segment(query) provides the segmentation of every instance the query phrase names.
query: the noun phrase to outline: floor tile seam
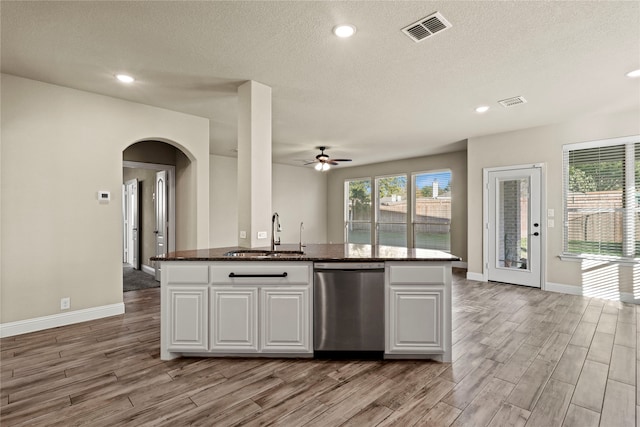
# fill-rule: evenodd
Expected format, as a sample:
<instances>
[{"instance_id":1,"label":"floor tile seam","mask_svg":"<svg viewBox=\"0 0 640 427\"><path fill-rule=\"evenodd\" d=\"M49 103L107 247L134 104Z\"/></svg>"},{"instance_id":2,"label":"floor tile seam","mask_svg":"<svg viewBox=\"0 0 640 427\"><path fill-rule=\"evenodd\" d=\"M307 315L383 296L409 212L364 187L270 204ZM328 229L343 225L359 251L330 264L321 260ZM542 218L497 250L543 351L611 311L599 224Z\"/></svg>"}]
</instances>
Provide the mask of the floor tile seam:
<instances>
[{"instance_id":1,"label":"floor tile seam","mask_svg":"<svg viewBox=\"0 0 640 427\"><path fill-rule=\"evenodd\" d=\"M97 379L101 377L106 377L111 375L116 379L109 383L113 383L118 381L117 376L112 372L107 372L105 373L98 373L93 376L79 378L76 380L54 386L53 388L44 390L32 395L28 399L35 396L39 396L48 393L55 393L56 391L60 391L73 386L79 383L88 382ZM51 398L59 398L66 395L63 391L60 395L54 396ZM22 388L13 394L27 391L27 389ZM66 377L66 376L62 379L74 378L72 377ZM71 402L71 397L72 393L68 395ZM25 400L24 398L19 400ZM48 399L44 401L52 400Z\"/></svg>"},{"instance_id":2,"label":"floor tile seam","mask_svg":"<svg viewBox=\"0 0 640 427\"><path fill-rule=\"evenodd\" d=\"M585 406L578 404L573 401L573 396L577 388L577 382L574 387L574 391L571 397L570 403L593 412L598 412L601 416L604 399L606 395L606 384L609 379L609 375L610 363L608 364L591 360L585 358L585 364L584 362L579 376L578 377L578 381L584 369L584 365L585 365L587 360L591 361L593 363L597 363L605 365L608 367L607 372L607 377L605 381L605 389L602 397L602 401L600 405L600 411L595 411L594 409L585 407Z\"/></svg>"},{"instance_id":3,"label":"floor tile seam","mask_svg":"<svg viewBox=\"0 0 640 427\"><path fill-rule=\"evenodd\" d=\"M553 372L557 369L559 362L555 362L553 367L550 371L548 375L539 389L541 390L540 394L538 395L530 409L520 407L513 403L509 402L510 404L526 411L533 412L541 397L550 380L552 379ZM519 381L506 399L508 400L515 391L519 383L522 379L522 376ZM541 359L542 361L547 362L553 363L553 362L545 360L546 359ZM540 357L538 354L534 360ZM527 370L532 366L530 364ZM574 390L575 392L575 385Z\"/></svg>"}]
</instances>

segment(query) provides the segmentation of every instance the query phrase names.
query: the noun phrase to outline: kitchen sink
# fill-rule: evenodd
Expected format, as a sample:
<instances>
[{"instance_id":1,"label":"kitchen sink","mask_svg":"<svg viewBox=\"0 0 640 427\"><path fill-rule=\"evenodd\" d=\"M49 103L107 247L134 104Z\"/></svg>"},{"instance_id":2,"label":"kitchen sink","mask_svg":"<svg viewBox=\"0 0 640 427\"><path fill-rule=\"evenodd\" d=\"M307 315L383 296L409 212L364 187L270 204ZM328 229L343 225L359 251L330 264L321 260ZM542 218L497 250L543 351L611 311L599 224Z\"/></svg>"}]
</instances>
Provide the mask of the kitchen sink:
<instances>
[{"instance_id":1,"label":"kitchen sink","mask_svg":"<svg viewBox=\"0 0 640 427\"><path fill-rule=\"evenodd\" d=\"M257 250L245 249L247 250L241 250L231 251L223 254L230 257L265 258L290 257L300 257L305 253L301 251L277 251L261 250Z\"/></svg>"}]
</instances>

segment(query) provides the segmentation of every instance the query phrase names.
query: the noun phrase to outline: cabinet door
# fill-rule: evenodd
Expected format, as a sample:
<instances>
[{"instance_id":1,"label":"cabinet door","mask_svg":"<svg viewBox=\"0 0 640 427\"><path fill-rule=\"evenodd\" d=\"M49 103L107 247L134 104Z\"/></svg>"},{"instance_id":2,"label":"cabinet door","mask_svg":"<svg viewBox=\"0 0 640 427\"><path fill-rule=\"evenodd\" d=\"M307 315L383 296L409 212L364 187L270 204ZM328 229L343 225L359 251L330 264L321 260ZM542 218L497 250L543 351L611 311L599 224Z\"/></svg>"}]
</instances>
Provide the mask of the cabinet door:
<instances>
[{"instance_id":1,"label":"cabinet door","mask_svg":"<svg viewBox=\"0 0 640 427\"><path fill-rule=\"evenodd\" d=\"M312 353L311 338L311 315L309 293L309 287L266 288L261 288L261 331L262 351L266 353L274 353L299 352Z\"/></svg>"},{"instance_id":2,"label":"cabinet door","mask_svg":"<svg viewBox=\"0 0 640 427\"><path fill-rule=\"evenodd\" d=\"M419 285L401 286L390 285L389 290L389 330L387 346L387 353L407 353L416 354L425 353L430 354L444 352L442 332L443 320L443 306L444 288L436 286L423 286Z\"/></svg>"},{"instance_id":3,"label":"cabinet door","mask_svg":"<svg viewBox=\"0 0 640 427\"><path fill-rule=\"evenodd\" d=\"M169 306L169 336L168 351L208 351L207 308L208 301L207 299L208 287L204 286L167 286L167 294Z\"/></svg>"},{"instance_id":4,"label":"cabinet door","mask_svg":"<svg viewBox=\"0 0 640 427\"><path fill-rule=\"evenodd\" d=\"M221 287L211 287L210 308L211 350L215 352L242 353L252 353L258 351L258 310L257 303L258 287L235 288Z\"/></svg>"}]
</instances>

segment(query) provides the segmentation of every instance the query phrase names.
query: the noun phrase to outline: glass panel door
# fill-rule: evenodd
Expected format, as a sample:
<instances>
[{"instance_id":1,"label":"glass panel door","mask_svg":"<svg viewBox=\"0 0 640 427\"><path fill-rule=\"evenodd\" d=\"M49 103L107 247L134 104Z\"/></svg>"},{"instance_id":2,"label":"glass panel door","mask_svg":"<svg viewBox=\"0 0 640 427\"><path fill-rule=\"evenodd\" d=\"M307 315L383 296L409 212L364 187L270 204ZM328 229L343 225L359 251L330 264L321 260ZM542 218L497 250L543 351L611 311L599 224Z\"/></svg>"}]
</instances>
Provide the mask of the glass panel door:
<instances>
[{"instance_id":1,"label":"glass panel door","mask_svg":"<svg viewBox=\"0 0 640 427\"><path fill-rule=\"evenodd\" d=\"M528 240L530 209L530 181L529 177L516 179L499 180L499 219L498 223L500 240L499 245L499 255L496 260L496 268L502 268L529 269L529 238Z\"/></svg>"},{"instance_id":2,"label":"glass panel door","mask_svg":"<svg viewBox=\"0 0 640 427\"><path fill-rule=\"evenodd\" d=\"M434 249L450 252L451 218L451 170L435 172L426 172L413 175L414 196L412 229L413 227L413 246L417 248Z\"/></svg>"},{"instance_id":3,"label":"glass panel door","mask_svg":"<svg viewBox=\"0 0 640 427\"><path fill-rule=\"evenodd\" d=\"M350 243L371 244L371 181L367 179L345 181L345 242Z\"/></svg>"},{"instance_id":4,"label":"glass panel door","mask_svg":"<svg viewBox=\"0 0 640 427\"><path fill-rule=\"evenodd\" d=\"M407 179L406 175L398 175L385 177L376 178L377 199L376 214L376 226L377 244L382 245L407 247Z\"/></svg>"},{"instance_id":5,"label":"glass panel door","mask_svg":"<svg viewBox=\"0 0 640 427\"><path fill-rule=\"evenodd\" d=\"M487 259L485 264L488 280L537 287L541 287L542 216L541 207L541 168L529 168L489 171L486 176L487 217L485 227L487 234Z\"/></svg>"}]
</instances>

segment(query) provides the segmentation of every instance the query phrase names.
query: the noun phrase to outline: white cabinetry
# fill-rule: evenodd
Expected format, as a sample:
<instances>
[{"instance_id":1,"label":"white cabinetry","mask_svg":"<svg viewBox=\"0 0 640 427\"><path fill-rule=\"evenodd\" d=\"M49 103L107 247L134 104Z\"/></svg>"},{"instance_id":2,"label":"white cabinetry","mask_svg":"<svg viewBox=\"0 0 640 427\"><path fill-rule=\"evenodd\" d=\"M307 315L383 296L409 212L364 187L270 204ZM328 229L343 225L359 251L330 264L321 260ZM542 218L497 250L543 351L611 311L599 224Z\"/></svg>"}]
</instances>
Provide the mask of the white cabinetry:
<instances>
[{"instance_id":1,"label":"white cabinetry","mask_svg":"<svg viewBox=\"0 0 640 427\"><path fill-rule=\"evenodd\" d=\"M433 356L442 361L451 361L451 337L450 333L451 317L450 307L451 269L449 263L439 263L419 264L409 262L405 263L386 263L386 356L391 358L410 355L418 357Z\"/></svg>"},{"instance_id":2,"label":"white cabinetry","mask_svg":"<svg viewBox=\"0 0 640 427\"><path fill-rule=\"evenodd\" d=\"M208 332L206 319L207 305L207 298L208 286L179 286L171 285L167 287L167 295L170 306L169 310L170 316L168 349L172 351L206 351L208 348Z\"/></svg>"},{"instance_id":3,"label":"white cabinetry","mask_svg":"<svg viewBox=\"0 0 640 427\"><path fill-rule=\"evenodd\" d=\"M311 337L310 286L300 287L281 288L265 287L261 290L261 347L263 352L277 353L286 352L312 352L310 341Z\"/></svg>"},{"instance_id":4,"label":"white cabinetry","mask_svg":"<svg viewBox=\"0 0 640 427\"><path fill-rule=\"evenodd\" d=\"M211 346L213 351L221 351L231 353L258 352L258 287L244 287L240 289L229 287L213 287L211 290L210 312L211 316Z\"/></svg>"},{"instance_id":5,"label":"white cabinetry","mask_svg":"<svg viewBox=\"0 0 640 427\"><path fill-rule=\"evenodd\" d=\"M209 267L207 263L191 263L169 262L163 265L162 285L161 322L161 358L166 361L177 356L175 353L207 351L209 347L208 310L209 278Z\"/></svg>"},{"instance_id":6,"label":"white cabinetry","mask_svg":"<svg viewBox=\"0 0 640 427\"><path fill-rule=\"evenodd\" d=\"M260 354L298 357L313 355L312 334L312 262L304 262L264 261L203 262L167 262L163 263L161 318L161 360L169 360L182 355L237 355Z\"/></svg>"},{"instance_id":7,"label":"white cabinetry","mask_svg":"<svg viewBox=\"0 0 640 427\"><path fill-rule=\"evenodd\" d=\"M312 354L313 350L311 340L311 280L312 268L310 263L300 262L295 263L279 262L234 262L216 262L212 266L212 278L210 310L211 352L228 354L237 353Z\"/></svg>"}]
</instances>

